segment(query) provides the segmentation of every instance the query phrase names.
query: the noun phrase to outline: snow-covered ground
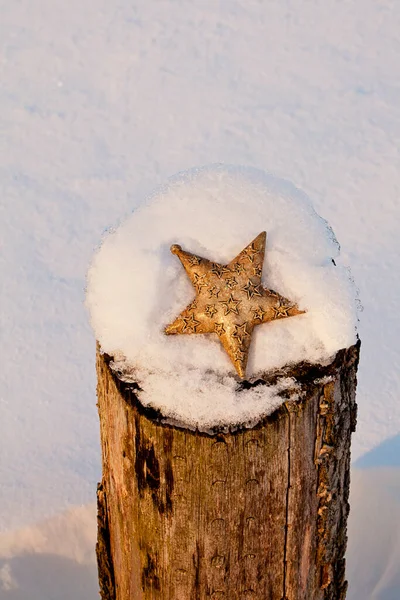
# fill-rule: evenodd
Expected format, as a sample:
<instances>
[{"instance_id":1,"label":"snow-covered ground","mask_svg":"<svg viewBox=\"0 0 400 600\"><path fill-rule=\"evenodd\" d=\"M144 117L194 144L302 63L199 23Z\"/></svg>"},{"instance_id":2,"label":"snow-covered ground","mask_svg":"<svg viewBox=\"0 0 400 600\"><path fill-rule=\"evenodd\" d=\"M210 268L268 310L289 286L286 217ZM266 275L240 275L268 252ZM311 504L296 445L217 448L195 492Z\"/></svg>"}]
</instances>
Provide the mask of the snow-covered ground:
<instances>
[{"instance_id":1,"label":"snow-covered ground","mask_svg":"<svg viewBox=\"0 0 400 600\"><path fill-rule=\"evenodd\" d=\"M72 507L92 502L100 472L98 430L95 404L94 341L83 305L86 268L104 229L126 216L151 189L178 171L209 162L222 162L260 167L292 181L313 199L317 212L330 222L342 246L342 261L351 265L364 308L359 329L363 345L358 387L359 419L352 455L363 470L353 472L353 497L359 492L353 519L367 514L377 533L350 526L350 549L359 544L359 557L368 556L376 571L363 573L353 560L348 575L354 578L353 597L392 600L399 597L398 536L395 527L383 532L399 503L400 376L398 371L400 326L399 244L400 131L400 4L394 0L192 0L69 0L0 0L0 235L1 311L0 436L1 528L14 533ZM13 568L2 565L0 581L14 581ZM4 586L0 598L18 599L17 588L5 595ZM21 545L15 553L16 565L24 565L17 557L25 554ZM371 486L377 502L369 501ZM51 561L52 549L43 550ZM377 580L381 586L372 597Z\"/></svg>"}]
</instances>

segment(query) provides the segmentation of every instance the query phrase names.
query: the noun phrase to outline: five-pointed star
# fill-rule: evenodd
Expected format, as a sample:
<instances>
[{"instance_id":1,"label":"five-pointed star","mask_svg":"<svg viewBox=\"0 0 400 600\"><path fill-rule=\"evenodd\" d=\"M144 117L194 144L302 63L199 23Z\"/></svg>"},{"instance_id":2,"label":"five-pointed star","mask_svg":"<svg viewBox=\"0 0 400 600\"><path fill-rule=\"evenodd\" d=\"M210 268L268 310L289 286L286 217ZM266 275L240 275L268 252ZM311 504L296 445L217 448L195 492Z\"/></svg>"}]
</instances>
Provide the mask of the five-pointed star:
<instances>
[{"instance_id":1,"label":"five-pointed star","mask_svg":"<svg viewBox=\"0 0 400 600\"><path fill-rule=\"evenodd\" d=\"M277 293L262 287L261 281L266 241L266 232L262 232L227 265L219 264L185 251L178 245L173 245L170 251L178 256L197 293L195 300L169 325L165 329L166 334L214 333L218 336L241 378L245 377L250 345L254 327L263 323L304 313L296 305Z\"/></svg>"}]
</instances>

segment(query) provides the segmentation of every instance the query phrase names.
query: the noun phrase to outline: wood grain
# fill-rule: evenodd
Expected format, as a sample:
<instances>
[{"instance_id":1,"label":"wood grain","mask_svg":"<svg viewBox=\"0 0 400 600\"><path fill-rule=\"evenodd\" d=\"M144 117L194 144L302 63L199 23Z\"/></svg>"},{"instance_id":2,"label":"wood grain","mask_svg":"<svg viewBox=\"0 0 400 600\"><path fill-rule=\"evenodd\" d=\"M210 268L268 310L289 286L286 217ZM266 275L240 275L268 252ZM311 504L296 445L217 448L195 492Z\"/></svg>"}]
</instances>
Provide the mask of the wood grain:
<instances>
[{"instance_id":1,"label":"wood grain","mask_svg":"<svg viewBox=\"0 0 400 600\"><path fill-rule=\"evenodd\" d=\"M97 351L98 394L103 466L103 477L98 489L98 559L101 600L344 600L346 592L344 561L349 487L350 439L356 420L355 390L359 350L358 345L339 353L331 364L324 367L301 365L284 373L295 378L303 390L302 399L295 402L288 399L280 409L253 428L226 434L208 435L162 424L158 415L145 409L137 400L134 387L122 383L109 368L109 358Z\"/></svg>"}]
</instances>

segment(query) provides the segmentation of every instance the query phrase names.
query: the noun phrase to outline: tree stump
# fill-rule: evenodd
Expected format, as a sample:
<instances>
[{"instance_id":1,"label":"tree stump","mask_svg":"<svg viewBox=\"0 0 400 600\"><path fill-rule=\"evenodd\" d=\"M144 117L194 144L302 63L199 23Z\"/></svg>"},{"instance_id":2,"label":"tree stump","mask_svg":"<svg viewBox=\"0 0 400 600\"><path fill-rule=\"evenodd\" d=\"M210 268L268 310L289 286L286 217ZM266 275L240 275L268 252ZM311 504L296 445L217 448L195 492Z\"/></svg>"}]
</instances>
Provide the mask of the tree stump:
<instances>
[{"instance_id":1,"label":"tree stump","mask_svg":"<svg viewBox=\"0 0 400 600\"><path fill-rule=\"evenodd\" d=\"M161 423L161 415L142 406L135 395L135 386L123 383L110 369L108 356L97 352L98 394L103 467L102 481L98 488L98 534L97 553L102 600L342 600L346 597L345 559L350 469L350 441L356 422L355 392L360 343L339 352L329 366L300 365L273 375L293 377L303 390L297 401L288 397L280 408L252 428L210 435ZM273 380L270 376L251 385L265 385Z\"/></svg>"}]
</instances>

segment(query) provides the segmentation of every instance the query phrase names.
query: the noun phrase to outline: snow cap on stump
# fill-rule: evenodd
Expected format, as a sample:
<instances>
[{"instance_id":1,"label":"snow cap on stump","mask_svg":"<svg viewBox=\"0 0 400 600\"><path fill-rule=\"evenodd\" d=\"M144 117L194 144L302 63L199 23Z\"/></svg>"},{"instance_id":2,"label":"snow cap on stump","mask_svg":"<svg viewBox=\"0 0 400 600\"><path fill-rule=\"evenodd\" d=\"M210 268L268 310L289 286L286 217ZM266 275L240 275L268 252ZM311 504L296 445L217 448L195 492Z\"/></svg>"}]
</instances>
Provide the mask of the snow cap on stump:
<instances>
[{"instance_id":1,"label":"snow cap on stump","mask_svg":"<svg viewBox=\"0 0 400 600\"><path fill-rule=\"evenodd\" d=\"M140 389L137 394L142 404L156 408L170 422L202 430L253 424L283 403L285 389L293 389L294 381L283 377L275 384L246 388L242 386L230 359L215 334L166 336L165 330L195 297L196 292L180 262L170 251L171 246L179 244L184 250L223 265L230 263L262 230L267 232L265 256L262 272L262 286L292 300L304 314L260 324L253 331L247 366L247 379L253 381L272 371L303 362L322 364L330 361L338 350L356 343L356 291L348 269L339 263L339 246L329 225L317 215L306 195L287 182L255 169L213 165L180 174L142 203L124 223L106 236L94 257L88 273L87 303L96 337L103 351L113 358L112 366L123 380L139 383Z\"/></svg>"}]
</instances>

